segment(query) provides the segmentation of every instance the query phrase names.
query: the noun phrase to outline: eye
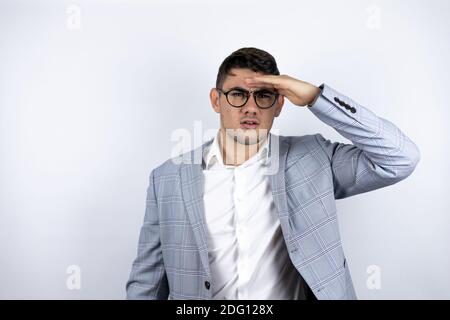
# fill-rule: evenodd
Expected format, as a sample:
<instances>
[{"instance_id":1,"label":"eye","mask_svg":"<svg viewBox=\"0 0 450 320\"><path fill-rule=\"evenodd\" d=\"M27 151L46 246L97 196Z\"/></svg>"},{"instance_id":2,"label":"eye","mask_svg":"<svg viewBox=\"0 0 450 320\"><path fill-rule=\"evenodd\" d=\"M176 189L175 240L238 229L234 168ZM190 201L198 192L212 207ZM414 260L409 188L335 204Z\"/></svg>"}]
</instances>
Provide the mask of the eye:
<instances>
[{"instance_id":1,"label":"eye","mask_svg":"<svg viewBox=\"0 0 450 320\"><path fill-rule=\"evenodd\" d=\"M274 95L273 93L265 91L261 91L263 92L258 92L257 95L258 98L267 99L269 99L273 97Z\"/></svg>"},{"instance_id":2,"label":"eye","mask_svg":"<svg viewBox=\"0 0 450 320\"><path fill-rule=\"evenodd\" d=\"M231 94L230 95L233 97L242 98L240 97L245 97L245 93L238 91L233 91L229 93Z\"/></svg>"}]
</instances>

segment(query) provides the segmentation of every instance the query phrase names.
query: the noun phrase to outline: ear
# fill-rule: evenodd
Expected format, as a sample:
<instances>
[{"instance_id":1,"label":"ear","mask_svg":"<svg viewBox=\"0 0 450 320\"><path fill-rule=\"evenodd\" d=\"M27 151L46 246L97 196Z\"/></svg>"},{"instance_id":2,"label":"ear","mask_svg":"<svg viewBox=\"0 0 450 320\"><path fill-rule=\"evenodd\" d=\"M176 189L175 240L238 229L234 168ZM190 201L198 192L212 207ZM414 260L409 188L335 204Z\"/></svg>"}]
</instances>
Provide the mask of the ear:
<instances>
[{"instance_id":1,"label":"ear","mask_svg":"<svg viewBox=\"0 0 450 320\"><path fill-rule=\"evenodd\" d=\"M280 115L282 108L284 104L284 96L282 95L280 95L275 107L275 112L274 116L277 117Z\"/></svg>"},{"instance_id":2,"label":"ear","mask_svg":"<svg viewBox=\"0 0 450 320\"><path fill-rule=\"evenodd\" d=\"M214 88L212 88L210 92L210 96L211 104L213 108L216 113L220 113L220 107L219 98L220 100L219 92Z\"/></svg>"}]
</instances>

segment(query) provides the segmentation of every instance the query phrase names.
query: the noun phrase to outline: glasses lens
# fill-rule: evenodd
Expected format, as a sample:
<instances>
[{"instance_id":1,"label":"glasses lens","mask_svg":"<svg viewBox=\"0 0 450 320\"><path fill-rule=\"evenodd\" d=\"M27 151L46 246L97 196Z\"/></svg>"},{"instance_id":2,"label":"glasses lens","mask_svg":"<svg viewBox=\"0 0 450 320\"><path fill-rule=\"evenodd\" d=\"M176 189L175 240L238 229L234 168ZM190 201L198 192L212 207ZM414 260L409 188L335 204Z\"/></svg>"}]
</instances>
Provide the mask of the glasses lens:
<instances>
[{"instance_id":1,"label":"glasses lens","mask_svg":"<svg viewBox=\"0 0 450 320\"><path fill-rule=\"evenodd\" d=\"M238 107L239 107L245 104L247 100L247 95L245 92L237 90L233 90L228 93L228 102L232 105Z\"/></svg>"},{"instance_id":2,"label":"glasses lens","mask_svg":"<svg viewBox=\"0 0 450 320\"><path fill-rule=\"evenodd\" d=\"M273 93L268 91L260 91L254 94L256 94L256 102L259 107L263 108L267 108L271 107L274 103L276 98L276 95Z\"/></svg>"}]
</instances>

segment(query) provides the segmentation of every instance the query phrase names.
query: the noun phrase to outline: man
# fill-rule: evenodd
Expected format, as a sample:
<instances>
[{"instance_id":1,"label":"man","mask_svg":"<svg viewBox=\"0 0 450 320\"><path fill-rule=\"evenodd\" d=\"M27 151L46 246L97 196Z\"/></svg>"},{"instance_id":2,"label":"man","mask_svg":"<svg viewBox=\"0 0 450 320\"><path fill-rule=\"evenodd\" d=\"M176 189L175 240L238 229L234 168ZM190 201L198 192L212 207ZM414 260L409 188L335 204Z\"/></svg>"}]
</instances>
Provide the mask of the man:
<instances>
[{"instance_id":1,"label":"man","mask_svg":"<svg viewBox=\"0 0 450 320\"><path fill-rule=\"evenodd\" d=\"M335 199L340 199L391 185L404 179L412 173L421 157L415 144L394 125L325 84L318 87L306 82L279 73L275 60L268 52L254 48L241 48L225 59L219 69L216 86L209 92L213 110L220 114L220 129L215 137L198 148L176 158L168 160L151 172L147 196L147 204L144 221L140 234L138 252L126 287L127 299L357 299L340 239L335 203ZM270 132L274 118L280 115L285 97L298 107L305 107L321 120L350 140L354 144L332 143L320 134L301 136L276 136ZM202 161L192 161L200 153Z\"/></svg>"}]
</instances>

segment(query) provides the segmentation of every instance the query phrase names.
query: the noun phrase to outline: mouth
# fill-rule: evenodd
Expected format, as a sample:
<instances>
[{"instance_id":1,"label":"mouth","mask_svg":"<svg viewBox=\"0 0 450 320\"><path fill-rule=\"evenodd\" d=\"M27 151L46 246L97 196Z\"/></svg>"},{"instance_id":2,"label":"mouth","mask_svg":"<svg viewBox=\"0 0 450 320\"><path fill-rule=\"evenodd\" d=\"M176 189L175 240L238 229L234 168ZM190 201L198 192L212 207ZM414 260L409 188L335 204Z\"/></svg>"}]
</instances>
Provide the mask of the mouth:
<instances>
[{"instance_id":1,"label":"mouth","mask_svg":"<svg viewBox=\"0 0 450 320\"><path fill-rule=\"evenodd\" d=\"M246 119L248 120L243 120L240 125L241 128L244 129L254 129L258 127L259 125L259 121L255 119Z\"/></svg>"}]
</instances>

